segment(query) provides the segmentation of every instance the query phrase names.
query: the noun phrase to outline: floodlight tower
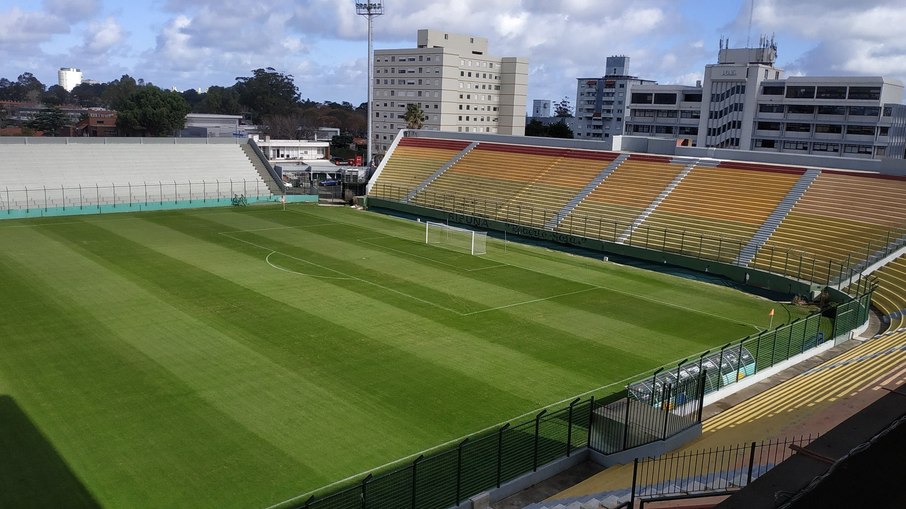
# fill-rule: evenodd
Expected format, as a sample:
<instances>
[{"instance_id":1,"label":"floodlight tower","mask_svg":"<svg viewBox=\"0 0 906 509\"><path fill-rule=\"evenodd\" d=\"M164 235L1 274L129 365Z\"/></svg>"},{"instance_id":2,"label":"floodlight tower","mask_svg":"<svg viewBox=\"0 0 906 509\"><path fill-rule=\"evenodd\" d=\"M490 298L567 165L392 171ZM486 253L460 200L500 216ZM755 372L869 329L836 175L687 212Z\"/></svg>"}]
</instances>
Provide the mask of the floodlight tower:
<instances>
[{"instance_id":1,"label":"floodlight tower","mask_svg":"<svg viewBox=\"0 0 906 509\"><path fill-rule=\"evenodd\" d=\"M356 14L367 18L368 58L368 69L367 74L368 84L367 109L368 123L367 121L368 138L366 160L366 165L371 165L373 156L373 142L374 138L373 129L373 113L372 108L373 86L373 44L372 31L373 17L383 15L383 1L374 1L362 2L356 1Z\"/></svg>"}]
</instances>

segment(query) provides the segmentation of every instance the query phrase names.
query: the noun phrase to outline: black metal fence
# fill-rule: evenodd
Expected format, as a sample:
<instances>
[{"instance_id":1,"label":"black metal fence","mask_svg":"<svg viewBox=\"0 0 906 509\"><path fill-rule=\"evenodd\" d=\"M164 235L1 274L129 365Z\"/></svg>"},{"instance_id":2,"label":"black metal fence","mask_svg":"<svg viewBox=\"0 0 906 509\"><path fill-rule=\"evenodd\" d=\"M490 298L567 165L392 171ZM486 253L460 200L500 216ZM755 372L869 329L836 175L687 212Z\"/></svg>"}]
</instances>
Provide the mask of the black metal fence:
<instances>
[{"instance_id":1,"label":"black metal fence","mask_svg":"<svg viewBox=\"0 0 906 509\"><path fill-rule=\"evenodd\" d=\"M576 450L588 446L592 410L596 407L594 398L584 399L576 398L567 407L553 411L543 410L532 420L513 425L508 423L494 431L465 439L456 446L427 456L423 455L392 471L367 476L356 485L322 497L312 496L305 501L297 501L292 507L343 509L370 509L397 508L440 509L457 505L475 494L496 487L562 457L568 457Z\"/></svg>"},{"instance_id":2,"label":"black metal fence","mask_svg":"<svg viewBox=\"0 0 906 509\"><path fill-rule=\"evenodd\" d=\"M744 249L749 241L750 236L721 235L644 225L634 227L632 222L613 218L574 214L562 215L561 209L546 209L516 202L511 203L425 190L421 190L410 203L443 211L490 219L516 225L550 229L581 237L671 253L741 266ZM820 284L835 285L852 280L858 276L860 271L906 245L906 229L888 229L883 235L883 239L868 240L862 248L851 253L844 259L834 258L804 251L766 246L759 249L756 267L782 276ZM379 182L370 189L369 196L405 203L412 189Z\"/></svg>"},{"instance_id":3,"label":"black metal fence","mask_svg":"<svg viewBox=\"0 0 906 509\"><path fill-rule=\"evenodd\" d=\"M625 390L618 394L621 398L611 402L601 401L596 403L592 415L591 437L588 444L592 449L605 454L611 454L668 438L700 422L707 376L705 371L697 376L673 383L667 383L660 386L656 394L641 396L633 390Z\"/></svg>"},{"instance_id":4,"label":"black metal fence","mask_svg":"<svg viewBox=\"0 0 906 509\"><path fill-rule=\"evenodd\" d=\"M650 501L665 498L673 499L705 493L712 494L734 490L744 487L795 453L795 449L804 447L816 439L817 434L797 437L735 445L669 454L658 458L636 459L633 465L633 476L629 507L635 507L635 500Z\"/></svg>"}]
</instances>

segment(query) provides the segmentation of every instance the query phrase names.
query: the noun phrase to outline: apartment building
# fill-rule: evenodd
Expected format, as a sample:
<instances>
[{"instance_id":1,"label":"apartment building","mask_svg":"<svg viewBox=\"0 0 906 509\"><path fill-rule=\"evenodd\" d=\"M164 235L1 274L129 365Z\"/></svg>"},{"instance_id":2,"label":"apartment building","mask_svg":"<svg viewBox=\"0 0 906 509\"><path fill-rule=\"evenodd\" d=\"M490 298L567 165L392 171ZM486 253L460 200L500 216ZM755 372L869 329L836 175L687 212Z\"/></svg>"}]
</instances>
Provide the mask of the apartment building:
<instances>
[{"instance_id":1,"label":"apartment building","mask_svg":"<svg viewBox=\"0 0 906 509\"><path fill-rule=\"evenodd\" d=\"M651 80L645 80L628 74L630 61L629 56L611 56L606 58L606 67L605 76L598 78L579 78L575 106L576 128L574 134L577 139L607 140L613 136L624 134L625 119L630 113L629 97L630 91L634 86L657 83Z\"/></svg>"},{"instance_id":2,"label":"apartment building","mask_svg":"<svg viewBox=\"0 0 906 509\"><path fill-rule=\"evenodd\" d=\"M528 60L520 57L495 57L488 54L488 42L486 38L424 29L417 32L417 48L399 49L383 49L374 51L374 91L372 108L375 154L384 154L399 130L408 127L403 117L409 104L417 104L425 114L423 129L434 130L524 135L527 85Z\"/></svg>"}]
</instances>

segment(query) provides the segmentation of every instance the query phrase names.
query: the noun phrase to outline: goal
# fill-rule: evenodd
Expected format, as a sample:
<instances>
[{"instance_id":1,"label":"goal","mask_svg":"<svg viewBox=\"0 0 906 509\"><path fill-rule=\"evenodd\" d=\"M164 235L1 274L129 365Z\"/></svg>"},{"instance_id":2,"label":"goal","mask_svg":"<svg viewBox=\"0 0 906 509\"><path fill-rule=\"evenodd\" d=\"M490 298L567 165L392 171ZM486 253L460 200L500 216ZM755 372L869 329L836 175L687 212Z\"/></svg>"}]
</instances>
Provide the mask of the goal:
<instances>
[{"instance_id":1,"label":"goal","mask_svg":"<svg viewBox=\"0 0 906 509\"><path fill-rule=\"evenodd\" d=\"M466 252L472 255L479 255L486 254L486 244L487 232L480 232L451 226L441 223L427 221L426 223L425 240L426 244L435 245L449 249Z\"/></svg>"}]
</instances>

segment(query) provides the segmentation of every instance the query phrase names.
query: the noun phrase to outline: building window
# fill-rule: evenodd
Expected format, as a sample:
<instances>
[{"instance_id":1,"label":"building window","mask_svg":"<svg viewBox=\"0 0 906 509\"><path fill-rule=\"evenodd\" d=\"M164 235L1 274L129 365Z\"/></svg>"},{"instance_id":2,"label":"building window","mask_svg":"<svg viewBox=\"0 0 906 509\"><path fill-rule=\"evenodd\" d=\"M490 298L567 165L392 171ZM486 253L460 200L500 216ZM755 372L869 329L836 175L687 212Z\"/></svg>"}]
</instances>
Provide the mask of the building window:
<instances>
[{"instance_id":1,"label":"building window","mask_svg":"<svg viewBox=\"0 0 906 509\"><path fill-rule=\"evenodd\" d=\"M826 152L839 153L839 144L817 143L813 143L813 152Z\"/></svg>"},{"instance_id":2,"label":"building window","mask_svg":"<svg viewBox=\"0 0 906 509\"><path fill-rule=\"evenodd\" d=\"M781 85L782 86L776 86L764 85L762 89L762 95L772 95L781 96L785 95L785 87Z\"/></svg>"},{"instance_id":3,"label":"building window","mask_svg":"<svg viewBox=\"0 0 906 509\"><path fill-rule=\"evenodd\" d=\"M793 98L814 99L816 86L788 86L786 89L786 98Z\"/></svg>"},{"instance_id":4,"label":"building window","mask_svg":"<svg viewBox=\"0 0 906 509\"><path fill-rule=\"evenodd\" d=\"M833 124L815 124L815 132L822 134L838 134L842 133L842 126Z\"/></svg>"},{"instance_id":5,"label":"building window","mask_svg":"<svg viewBox=\"0 0 906 509\"><path fill-rule=\"evenodd\" d=\"M787 123L785 130L788 132L804 132L806 133L811 132L811 125L804 123Z\"/></svg>"},{"instance_id":6,"label":"building window","mask_svg":"<svg viewBox=\"0 0 906 509\"><path fill-rule=\"evenodd\" d=\"M819 99L845 99L847 90L845 86L818 86L817 89L817 93L816 97Z\"/></svg>"},{"instance_id":7,"label":"building window","mask_svg":"<svg viewBox=\"0 0 906 509\"><path fill-rule=\"evenodd\" d=\"M654 104L671 105L676 104L677 98L677 94L673 93L654 93Z\"/></svg>"},{"instance_id":8,"label":"building window","mask_svg":"<svg viewBox=\"0 0 906 509\"><path fill-rule=\"evenodd\" d=\"M780 131L780 122L757 122L756 127L757 130L768 131Z\"/></svg>"},{"instance_id":9,"label":"building window","mask_svg":"<svg viewBox=\"0 0 906 509\"><path fill-rule=\"evenodd\" d=\"M844 115L846 110L844 106L839 106L820 105L818 108L818 115L829 115L840 116Z\"/></svg>"},{"instance_id":10,"label":"building window","mask_svg":"<svg viewBox=\"0 0 906 509\"><path fill-rule=\"evenodd\" d=\"M759 113L783 113L785 107L781 104L759 104Z\"/></svg>"},{"instance_id":11,"label":"building window","mask_svg":"<svg viewBox=\"0 0 906 509\"><path fill-rule=\"evenodd\" d=\"M785 141L783 145L784 150L789 150L808 151L808 142L789 141Z\"/></svg>"},{"instance_id":12,"label":"building window","mask_svg":"<svg viewBox=\"0 0 906 509\"><path fill-rule=\"evenodd\" d=\"M853 135L874 136L874 126L866 126L848 125L846 131L847 135Z\"/></svg>"},{"instance_id":13,"label":"building window","mask_svg":"<svg viewBox=\"0 0 906 509\"><path fill-rule=\"evenodd\" d=\"M881 95L881 87L850 87L848 97L851 100L879 100Z\"/></svg>"},{"instance_id":14,"label":"building window","mask_svg":"<svg viewBox=\"0 0 906 509\"><path fill-rule=\"evenodd\" d=\"M845 145L844 149L844 153L857 154L864 154L871 155L872 151L872 146L868 145Z\"/></svg>"},{"instance_id":15,"label":"building window","mask_svg":"<svg viewBox=\"0 0 906 509\"><path fill-rule=\"evenodd\" d=\"M879 116L880 112L880 107L870 107L854 106L849 108L849 116L866 116L875 117Z\"/></svg>"},{"instance_id":16,"label":"building window","mask_svg":"<svg viewBox=\"0 0 906 509\"><path fill-rule=\"evenodd\" d=\"M766 148L775 149L775 140L761 139L755 139L755 148Z\"/></svg>"},{"instance_id":17,"label":"building window","mask_svg":"<svg viewBox=\"0 0 906 509\"><path fill-rule=\"evenodd\" d=\"M815 106L809 105L789 105L787 108L787 112L790 114L814 114L815 110Z\"/></svg>"}]
</instances>

